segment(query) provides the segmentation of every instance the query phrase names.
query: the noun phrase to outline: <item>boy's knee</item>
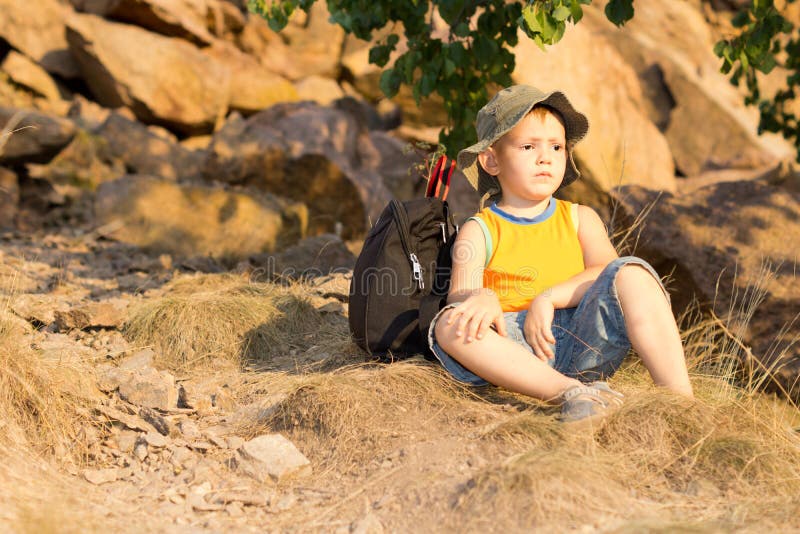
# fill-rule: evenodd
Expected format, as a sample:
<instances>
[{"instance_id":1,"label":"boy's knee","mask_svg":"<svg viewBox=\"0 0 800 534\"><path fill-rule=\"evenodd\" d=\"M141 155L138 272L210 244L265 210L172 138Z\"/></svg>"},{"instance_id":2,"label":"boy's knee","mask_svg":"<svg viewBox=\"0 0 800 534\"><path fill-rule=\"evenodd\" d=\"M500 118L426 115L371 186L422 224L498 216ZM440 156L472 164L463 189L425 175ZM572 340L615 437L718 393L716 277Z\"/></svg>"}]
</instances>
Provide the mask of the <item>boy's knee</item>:
<instances>
[{"instance_id":1,"label":"boy's knee","mask_svg":"<svg viewBox=\"0 0 800 534\"><path fill-rule=\"evenodd\" d=\"M624 257L616 260L622 264L619 268L616 274L616 281L617 289L628 287L633 291L646 290L648 287L653 288L658 288L659 292L663 294L669 303L670 298L658 275L652 267L645 261L635 257Z\"/></svg>"},{"instance_id":2,"label":"boy's knee","mask_svg":"<svg viewBox=\"0 0 800 534\"><path fill-rule=\"evenodd\" d=\"M434 329L435 338L437 343L446 350L456 338L456 323L448 324L448 321L453 312L453 309L448 309L442 313L437 320Z\"/></svg>"}]
</instances>

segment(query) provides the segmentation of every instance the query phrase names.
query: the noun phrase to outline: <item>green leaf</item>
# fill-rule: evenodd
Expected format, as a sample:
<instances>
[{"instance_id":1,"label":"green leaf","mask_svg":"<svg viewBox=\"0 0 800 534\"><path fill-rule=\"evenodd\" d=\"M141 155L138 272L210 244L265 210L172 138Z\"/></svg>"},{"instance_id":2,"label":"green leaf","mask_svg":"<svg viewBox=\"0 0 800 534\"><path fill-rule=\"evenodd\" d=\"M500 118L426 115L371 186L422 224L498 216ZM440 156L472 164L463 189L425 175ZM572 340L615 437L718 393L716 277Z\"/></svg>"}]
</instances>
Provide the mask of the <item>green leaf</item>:
<instances>
[{"instance_id":1,"label":"green leaf","mask_svg":"<svg viewBox=\"0 0 800 534\"><path fill-rule=\"evenodd\" d=\"M533 33L542 33L542 28L538 19L537 14L535 8L534 9L535 4L528 4L522 11L522 16L526 26L529 31Z\"/></svg>"},{"instance_id":2,"label":"green leaf","mask_svg":"<svg viewBox=\"0 0 800 534\"><path fill-rule=\"evenodd\" d=\"M732 25L737 28L740 28L746 25L750 22L749 11L745 9L738 12L731 20Z\"/></svg>"},{"instance_id":3,"label":"green leaf","mask_svg":"<svg viewBox=\"0 0 800 534\"><path fill-rule=\"evenodd\" d=\"M573 22L576 24L582 19L583 15L583 10L580 3L573 1L570 7L571 14Z\"/></svg>"},{"instance_id":4,"label":"green leaf","mask_svg":"<svg viewBox=\"0 0 800 534\"><path fill-rule=\"evenodd\" d=\"M380 89L387 98L391 98L395 96L399 90L401 79L399 73L394 69L387 69L382 73L379 84Z\"/></svg>"},{"instance_id":5,"label":"green leaf","mask_svg":"<svg viewBox=\"0 0 800 534\"><path fill-rule=\"evenodd\" d=\"M605 13L608 19L616 25L621 26L633 17L634 13L633 4L633 0L612 0L605 6Z\"/></svg>"},{"instance_id":6,"label":"green leaf","mask_svg":"<svg viewBox=\"0 0 800 534\"><path fill-rule=\"evenodd\" d=\"M469 26L466 22L461 22L453 28L453 34L457 36L463 38L468 37L470 32Z\"/></svg>"},{"instance_id":7,"label":"green leaf","mask_svg":"<svg viewBox=\"0 0 800 534\"><path fill-rule=\"evenodd\" d=\"M560 21L565 21L571 14L570 9L563 5L559 5L553 12L552 15L555 20Z\"/></svg>"}]
</instances>

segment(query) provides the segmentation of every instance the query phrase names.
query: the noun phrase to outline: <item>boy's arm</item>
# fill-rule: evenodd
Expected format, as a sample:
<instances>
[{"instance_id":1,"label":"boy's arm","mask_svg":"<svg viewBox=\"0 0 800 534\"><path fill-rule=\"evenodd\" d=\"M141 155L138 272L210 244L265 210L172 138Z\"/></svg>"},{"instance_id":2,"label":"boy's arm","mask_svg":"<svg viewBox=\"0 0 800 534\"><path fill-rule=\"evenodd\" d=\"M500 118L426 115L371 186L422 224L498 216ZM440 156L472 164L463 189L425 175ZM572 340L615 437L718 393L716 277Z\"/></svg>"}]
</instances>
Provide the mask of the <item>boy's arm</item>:
<instances>
[{"instance_id":1,"label":"boy's arm","mask_svg":"<svg viewBox=\"0 0 800 534\"><path fill-rule=\"evenodd\" d=\"M486 247L485 238L479 224L474 221L467 221L459 231L452 253L453 265L451 275L451 284L447 299L448 304L459 303L447 317L447 326L455 324L457 337L463 336L466 343L482 338L493 324L500 336L507 335L503 314L498 297L492 290L483 287L483 272L486 259Z\"/></svg>"},{"instance_id":2,"label":"boy's arm","mask_svg":"<svg viewBox=\"0 0 800 534\"><path fill-rule=\"evenodd\" d=\"M618 256L607 235L605 227L597 214L590 208L580 205L578 209L579 223L578 237L584 258L585 270L564 282L558 284L536 296L532 301L523 328L525 336L535 355L544 361L555 357L552 347L556 342L551 329L555 309L576 307L587 290L607 265Z\"/></svg>"},{"instance_id":3,"label":"boy's arm","mask_svg":"<svg viewBox=\"0 0 800 534\"><path fill-rule=\"evenodd\" d=\"M585 270L562 283L552 287L546 293L556 309L574 307L578 305L582 297L604 268L612 261L619 256L610 241L604 224L595 211L590 207L579 205L578 209L579 223L578 237L581 247L584 259Z\"/></svg>"},{"instance_id":4,"label":"boy's arm","mask_svg":"<svg viewBox=\"0 0 800 534\"><path fill-rule=\"evenodd\" d=\"M485 238L479 224L475 221L470 220L463 224L458 233L452 251L452 268L449 293L447 300L448 304L461 302L473 295L480 292L483 288L483 271L486 259L486 251Z\"/></svg>"}]
</instances>

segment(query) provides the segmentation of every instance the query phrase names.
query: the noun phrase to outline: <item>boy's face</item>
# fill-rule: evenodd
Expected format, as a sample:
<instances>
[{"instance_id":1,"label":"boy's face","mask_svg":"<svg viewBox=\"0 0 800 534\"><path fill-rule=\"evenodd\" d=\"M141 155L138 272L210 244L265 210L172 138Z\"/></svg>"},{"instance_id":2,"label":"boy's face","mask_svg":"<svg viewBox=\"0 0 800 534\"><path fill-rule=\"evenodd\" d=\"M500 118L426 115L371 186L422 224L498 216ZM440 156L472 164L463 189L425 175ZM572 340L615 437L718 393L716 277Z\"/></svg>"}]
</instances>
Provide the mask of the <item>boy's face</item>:
<instances>
[{"instance_id":1,"label":"boy's face","mask_svg":"<svg viewBox=\"0 0 800 534\"><path fill-rule=\"evenodd\" d=\"M547 112L543 119L530 113L491 147L479 155L479 161L486 171L497 177L501 187L504 201L517 200L539 201L549 197L558 189L564 177L567 158L565 132L564 126L554 114Z\"/></svg>"}]
</instances>

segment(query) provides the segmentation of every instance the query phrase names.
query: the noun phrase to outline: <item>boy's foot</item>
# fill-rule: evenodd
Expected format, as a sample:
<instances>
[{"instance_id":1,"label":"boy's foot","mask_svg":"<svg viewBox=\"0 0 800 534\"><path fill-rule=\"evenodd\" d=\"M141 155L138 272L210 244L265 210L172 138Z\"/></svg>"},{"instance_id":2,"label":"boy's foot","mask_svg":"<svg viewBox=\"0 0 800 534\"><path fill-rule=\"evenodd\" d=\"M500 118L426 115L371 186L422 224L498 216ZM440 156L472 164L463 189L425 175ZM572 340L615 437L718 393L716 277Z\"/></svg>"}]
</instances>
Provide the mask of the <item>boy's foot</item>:
<instances>
[{"instance_id":1,"label":"boy's foot","mask_svg":"<svg viewBox=\"0 0 800 534\"><path fill-rule=\"evenodd\" d=\"M623 395L611 389L605 382L599 381L584 385L573 386L564 391L561 396L562 402L561 413L559 419L563 422L573 422L605 415L611 408L622 405Z\"/></svg>"}]
</instances>

